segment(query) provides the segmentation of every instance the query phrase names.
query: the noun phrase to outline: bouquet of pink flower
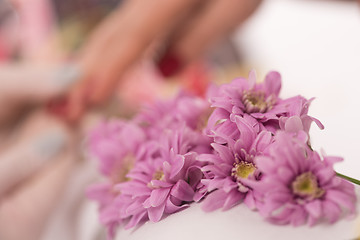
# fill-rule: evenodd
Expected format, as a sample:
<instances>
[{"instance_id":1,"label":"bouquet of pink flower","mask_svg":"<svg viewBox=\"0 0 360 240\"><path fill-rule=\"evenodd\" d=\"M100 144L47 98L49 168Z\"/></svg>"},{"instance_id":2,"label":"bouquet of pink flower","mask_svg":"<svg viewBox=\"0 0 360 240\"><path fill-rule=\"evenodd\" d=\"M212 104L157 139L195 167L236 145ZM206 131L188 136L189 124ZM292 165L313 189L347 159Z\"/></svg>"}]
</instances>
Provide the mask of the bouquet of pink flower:
<instances>
[{"instance_id":1,"label":"bouquet of pink flower","mask_svg":"<svg viewBox=\"0 0 360 240\"><path fill-rule=\"evenodd\" d=\"M248 207L259 212L266 219L273 223L299 225L307 223L312 225L320 221L334 222L346 214L354 214L356 198L352 182L359 184L357 180L346 177L334 171L333 164L343 159L339 157L323 156L312 150L309 138L310 123L315 122L319 128L324 129L320 121L308 115L308 111L311 101L299 96L286 99L280 99L281 78L278 72L270 72L263 83L256 83L255 72L250 72L248 79L240 78L234 80L230 83L209 89L209 102L201 98L182 92L174 99L149 106L129 121L117 120L102 123L89 135L89 152L99 160L100 170L105 177L105 182L90 187L87 194L100 204L100 221L107 227L109 239L113 238L116 228L122 224L126 230L146 221L158 222L165 215L174 213L189 207L192 202L199 202L205 211L220 209L227 210L241 203L245 203Z\"/></svg>"}]
</instances>

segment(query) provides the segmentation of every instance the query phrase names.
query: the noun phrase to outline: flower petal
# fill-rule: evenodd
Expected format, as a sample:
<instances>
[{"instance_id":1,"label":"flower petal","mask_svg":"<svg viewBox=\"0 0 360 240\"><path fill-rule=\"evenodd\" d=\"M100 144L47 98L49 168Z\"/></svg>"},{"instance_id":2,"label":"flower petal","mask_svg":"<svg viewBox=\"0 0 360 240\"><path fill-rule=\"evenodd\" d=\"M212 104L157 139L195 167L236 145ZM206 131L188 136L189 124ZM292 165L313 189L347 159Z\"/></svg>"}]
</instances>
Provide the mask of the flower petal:
<instances>
[{"instance_id":1,"label":"flower petal","mask_svg":"<svg viewBox=\"0 0 360 240\"><path fill-rule=\"evenodd\" d=\"M253 127L249 125L245 118L238 116L235 117L235 122L237 126L240 133L241 139L242 139L244 143L248 143L248 146L244 149L248 150L249 149L249 145L253 142L256 137L256 133Z\"/></svg>"},{"instance_id":2,"label":"flower petal","mask_svg":"<svg viewBox=\"0 0 360 240\"><path fill-rule=\"evenodd\" d=\"M289 132L293 132L296 133L302 130L304 130L303 124L300 118L301 117L296 116L292 116L287 119L285 123L285 131Z\"/></svg>"},{"instance_id":3,"label":"flower petal","mask_svg":"<svg viewBox=\"0 0 360 240\"><path fill-rule=\"evenodd\" d=\"M150 203L152 207L157 207L163 203L164 203L171 189L172 188L160 188L152 190L150 197Z\"/></svg>"},{"instance_id":4,"label":"flower petal","mask_svg":"<svg viewBox=\"0 0 360 240\"><path fill-rule=\"evenodd\" d=\"M203 174L200 168L201 167L196 166L193 166L189 167L186 173L186 178L184 179L188 179L189 185L194 189L199 183L203 177Z\"/></svg>"},{"instance_id":5,"label":"flower petal","mask_svg":"<svg viewBox=\"0 0 360 240\"><path fill-rule=\"evenodd\" d=\"M245 195L242 193L236 190L232 190L234 191L230 192L224 203L223 208L222 210L225 211L230 209L238 204L243 200Z\"/></svg>"},{"instance_id":6,"label":"flower petal","mask_svg":"<svg viewBox=\"0 0 360 240\"><path fill-rule=\"evenodd\" d=\"M166 203L165 200L162 204L156 207L152 207L148 208L148 214L149 220L153 222L159 222L164 212L165 207Z\"/></svg>"},{"instance_id":7,"label":"flower petal","mask_svg":"<svg viewBox=\"0 0 360 240\"><path fill-rule=\"evenodd\" d=\"M355 202L353 198L347 194L338 190L335 190L331 189L326 191L326 198L339 205L339 206L347 208L351 213L354 213L355 211Z\"/></svg>"},{"instance_id":8,"label":"flower petal","mask_svg":"<svg viewBox=\"0 0 360 240\"><path fill-rule=\"evenodd\" d=\"M265 90L268 95L275 94L273 95L278 96L281 88L281 74L275 71L272 71L268 73L265 78Z\"/></svg>"},{"instance_id":9,"label":"flower petal","mask_svg":"<svg viewBox=\"0 0 360 240\"><path fill-rule=\"evenodd\" d=\"M140 221L144 219L146 214L146 211L145 211L143 212L142 212L136 215L132 216L130 220L127 224L128 225L125 225L124 229L129 229L137 225Z\"/></svg>"},{"instance_id":10,"label":"flower petal","mask_svg":"<svg viewBox=\"0 0 360 240\"><path fill-rule=\"evenodd\" d=\"M177 155L176 157L176 161L174 161L172 162L172 166L170 175L170 179L174 178L181 170L183 168L184 164L185 160L184 162L184 157L180 155Z\"/></svg>"},{"instance_id":11,"label":"flower petal","mask_svg":"<svg viewBox=\"0 0 360 240\"><path fill-rule=\"evenodd\" d=\"M305 209L306 209L308 213L316 219L319 219L321 217L322 211L322 206L320 200L315 200L310 202L305 205Z\"/></svg>"},{"instance_id":12,"label":"flower petal","mask_svg":"<svg viewBox=\"0 0 360 240\"><path fill-rule=\"evenodd\" d=\"M169 197L167 201L166 200L165 212L169 214L177 212L182 210L190 206L188 205L190 204L184 204L180 206L175 205L171 200Z\"/></svg>"},{"instance_id":13,"label":"flower petal","mask_svg":"<svg viewBox=\"0 0 360 240\"><path fill-rule=\"evenodd\" d=\"M174 184L171 184L171 183L160 180L152 180L150 183L152 184L150 185L156 188L168 188L172 186Z\"/></svg>"},{"instance_id":14,"label":"flower petal","mask_svg":"<svg viewBox=\"0 0 360 240\"><path fill-rule=\"evenodd\" d=\"M258 135L254 141L253 146L256 150L257 151L261 153L269 146L273 139L271 132L267 131L261 131Z\"/></svg>"},{"instance_id":15,"label":"flower petal","mask_svg":"<svg viewBox=\"0 0 360 240\"><path fill-rule=\"evenodd\" d=\"M252 210L255 210L256 208L256 202L252 193L252 191L248 191L245 197L244 202L247 206L249 208Z\"/></svg>"},{"instance_id":16,"label":"flower petal","mask_svg":"<svg viewBox=\"0 0 360 240\"><path fill-rule=\"evenodd\" d=\"M187 201L188 202L193 201L193 198L195 193L194 191L188 183L183 180L179 180L172 188L170 194L175 197L183 201Z\"/></svg>"},{"instance_id":17,"label":"flower petal","mask_svg":"<svg viewBox=\"0 0 360 240\"><path fill-rule=\"evenodd\" d=\"M234 156L231 152L229 148L225 146L218 144L214 143L210 145L215 149L215 151L219 153L220 158L227 163L228 163L232 164L234 161Z\"/></svg>"},{"instance_id":18,"label":"flower petal","mask_svg":"<svg viewBox=\"0 0 360 240\"><path fill-rule=\"evenodd\" d=\"M323 201L322 203L323 207L323 211L325 216L329 221L331 223L333 223L338 220L338 219L341 214L341 209L338 205L331 201Z\"/></svg>"},{"instance_id":19,"label":"flower petal","mask_svg":"<svg viewBox=\"0 0 360 240\"><path fill-rule=\"evenodd\" d=\"M202 209L206 212L210 212L223 207L225 203L227 196L227 195L224 191L220 190L217 190L213 192L206 197L202 204Z\"/></svg>"},{"instance_id":20,"label":"flower petal","mask_svg":"<svg viewBox=\"0 0 360 240\"><path fill-rule=\"evenodd\" d=\"M306 223L307 215L306 211L302 207L298 206L293 212L291 218L291 224L294 226L298 226L302 225Z\"/></svg>"}]
</instances>

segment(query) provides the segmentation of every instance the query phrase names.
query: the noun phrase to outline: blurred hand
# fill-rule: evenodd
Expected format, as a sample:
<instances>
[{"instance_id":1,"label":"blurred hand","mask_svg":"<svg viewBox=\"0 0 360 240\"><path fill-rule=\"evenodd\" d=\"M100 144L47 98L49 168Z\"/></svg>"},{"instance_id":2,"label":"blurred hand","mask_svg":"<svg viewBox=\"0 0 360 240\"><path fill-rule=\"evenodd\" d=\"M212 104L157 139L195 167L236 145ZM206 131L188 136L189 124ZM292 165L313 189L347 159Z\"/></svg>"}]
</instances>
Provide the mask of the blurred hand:
<instances>
[{"instance_id":1,"label":"blurred hand","mask_svg":"<svg viewBox=\"0 0 360 240\"><path fill-rule=\"evenodd\" d=\"M73 137L63 122L52 116L42 111L32 113L19 128L15 129L10 139L1 146L0 153L0 239L13 240L38 240L45 228L46 224L62 198L62 195L67 186L69 177L76 162L76 156L72 141Z\"/></svg>"},{"instance_id":2,"label":"blurred hand","mask_svg":"<svg viewBox=\"0 0 360 240\"><path fill-rule=\"evenodd\" d=\"M156 52L161 54L158 64L160 71L166 76L172 75L179 71L182 67L199 57L213 44L229 34L257 8L261 0L214 0L210 1L202 0L156 0L150 1L130 0L125 2L106 19L100 25L90 38L83 50L79 61L83 74L80 83L71 91L68 117L73 120L79 118L86 108L103 103L113 92L123 73L146 53L152 57Z\"/></svg>"},{"instance_id":3,"label":"blurred hand","mask_svg":"<svg viewBox=\"0 0 360 240\"><path fill-rule=\"evenodd\" d=\"M73 141L77 136L64 121L45 110L39 110L41 105L46 105L49 100L60 96L65 93L72 84L76 72L72 67L42 66L11 64L4 65L0 66L0 77L1 81L0 88L0 239L13 240L38 240L49 218L56 209L58 203L66 187L70 175L77 159L77 143ZM23 111L28 106L30 111Z\"/></svg>"},{"instance_id":4,"label":"blurred hand","mask_svg":"<svg viewBox=\"0 0 360 240\"><path fill-rule=\"evenodd\" d=\"M0 86L0 128L8 127L7 123L11 123L29 107L38 105L45 104L51 99L56 99L64 95L74 83L79 74L76 67L69 65L62 66L52 65L16 64L9 63L5 64L0 64L0 77L1 81Z\"/></svg>"}]
</instances>

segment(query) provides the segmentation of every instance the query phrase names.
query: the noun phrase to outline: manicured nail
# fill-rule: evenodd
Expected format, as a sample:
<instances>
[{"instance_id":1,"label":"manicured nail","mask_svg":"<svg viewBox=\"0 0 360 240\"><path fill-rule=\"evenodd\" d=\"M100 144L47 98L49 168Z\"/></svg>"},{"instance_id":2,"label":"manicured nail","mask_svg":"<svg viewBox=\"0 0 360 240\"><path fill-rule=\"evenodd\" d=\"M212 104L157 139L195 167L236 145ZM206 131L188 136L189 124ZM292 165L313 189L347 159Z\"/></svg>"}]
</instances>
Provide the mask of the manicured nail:
<instances>
[{"instance_id":1,"label":"manicured nail","mask_svg":"<svg viewBox=\"0 0 360 240\"><path fill-rule=\"evenodd\" d=\"M183 68L183 64L179 57L171 51L167 51L157 63L158 68L161 74L165 77L169 77L173 76L179 72Z\"/></svg>"},{"instance_id":2,"label":"manicured nail","mask_svg":"<svg viewBox=\"0 0 360 240\"><path fill-rule=\"evenodd\" d=\"M47 109L50 113L60 117L65 117L68 113L68 100L66 97L63 97L49 101L46 107Z\"/></svg>"},{"instance_id":3,"label":"manicured nail","mask_svg":"<svg viewBox=\"0 0 360 240\"><path fill-rule=\"evenodd\" d=\"M73 64L68 64L59 68L55 74L53 80L54 82L59 88L66 89L72 86L81 76L81 72L79 67Z\"/></svg>"},{"instance_id":4,"label":"manicured nail","mask_svg":"<svg viewBox=\"0 0 360 240\"><path fill-rule=\"evenodd\" d=\"M5 45L7 44L2 43L1 38L0 41L0 62L4 60L6 60L10 57L10 53L7 46Z\"/></svg>"}]
</instances>

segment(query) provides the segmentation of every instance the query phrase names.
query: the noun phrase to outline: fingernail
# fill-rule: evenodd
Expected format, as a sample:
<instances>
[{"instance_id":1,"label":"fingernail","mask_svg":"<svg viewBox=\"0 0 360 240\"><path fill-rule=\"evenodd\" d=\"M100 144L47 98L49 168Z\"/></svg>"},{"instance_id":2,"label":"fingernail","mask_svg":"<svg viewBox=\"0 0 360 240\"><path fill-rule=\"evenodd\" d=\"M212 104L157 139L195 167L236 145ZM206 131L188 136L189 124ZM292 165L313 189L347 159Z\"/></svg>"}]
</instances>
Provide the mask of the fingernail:
<instances>
[{"instance_id":1,"label":"fingernail","mask_svg":"<svg viewBox=\"0 0 360 240\"><path fill-rule=\"evenodd\" d=\"M66 139L64 132L57 131L53 131L53 132L46 134L35 141L34 149L38 156L44 158L50 158L55 156L64 148Z\"/></svg>"},{"instance_id":2,"label":"fingernail","mask_svg":"<svg viewBox=\"0 0 360 240\"><path fill-rule=\"evenodd\" d=\"M165 77L169 77L173 76L179 72L183 68L183 64L179 57L171 51L169 49L160 59L157 63L157 66L161 74Z\"/></svg>"},{"instance_id":3,"label":"fingernail","mask_svg":"<svg viewBox=\"0 0 360 240\"><path fill-rule=\"evenodd\" d=\"M65 117L68 113L68 99L65 97L61 97L63 98L60 98L49 101L46 107L49 112L57 116L61 117Z\"/></svg>"},{"instance_id":4,"label":"fingernail","mask_svg":"<svg viewBox=\"0 0 360 240\"><path fill-rule=\"evenodd\" d=\"M55 74L53 80L58 87L64 89L66 89L70 87L79 79L80 79L81 73L80 68L74 64L68 64L59 68Z\"/></svg>"}]
</instances>

